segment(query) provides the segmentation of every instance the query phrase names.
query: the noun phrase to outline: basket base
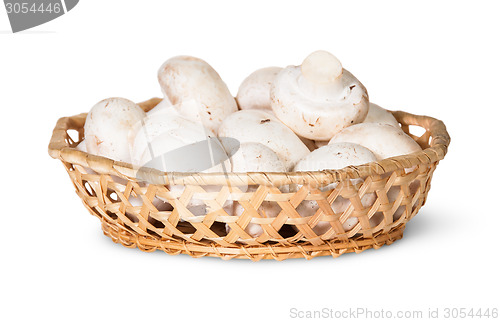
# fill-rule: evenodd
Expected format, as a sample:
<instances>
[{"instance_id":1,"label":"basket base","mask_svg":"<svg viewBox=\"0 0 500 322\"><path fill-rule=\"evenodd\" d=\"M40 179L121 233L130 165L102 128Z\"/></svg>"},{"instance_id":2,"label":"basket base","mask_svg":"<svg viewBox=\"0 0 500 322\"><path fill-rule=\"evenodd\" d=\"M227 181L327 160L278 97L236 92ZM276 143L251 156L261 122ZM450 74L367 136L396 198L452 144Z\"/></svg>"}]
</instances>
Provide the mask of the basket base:
<instances>
[{"instance_id":1,"label":"basket base","mask_svg":"<svg viewBox=\"0 0 500 322\"><path fill-rule=\"evenodd\" d=\"M193 257L218 257L225 260L234 258L241 259L249 259L253 261L257 261L263 259L269 259L282 260L290 258L303 258L310 259L320 256L331 256L335 258L343 254L353 252L358 253L371 248L377 249L384 245L390 245L395 241L402 238L405 225L403 224L393 229L387 233L381 234L372 238L358 238L347 241L325 241L325 244L317 246L306 244L302 245L298 243L291 246L286 246L277 244L273 245L257 246L223 247L212 242L208 242L197 244L182 241L153 238L134 234L127 230L105 220L101 218L103 234L112 239L114 243L119 243L128 248L139 248L141 251L150 252L161 249L166 253L170 255L187 254Z\"/></svg>"}]
</instances>

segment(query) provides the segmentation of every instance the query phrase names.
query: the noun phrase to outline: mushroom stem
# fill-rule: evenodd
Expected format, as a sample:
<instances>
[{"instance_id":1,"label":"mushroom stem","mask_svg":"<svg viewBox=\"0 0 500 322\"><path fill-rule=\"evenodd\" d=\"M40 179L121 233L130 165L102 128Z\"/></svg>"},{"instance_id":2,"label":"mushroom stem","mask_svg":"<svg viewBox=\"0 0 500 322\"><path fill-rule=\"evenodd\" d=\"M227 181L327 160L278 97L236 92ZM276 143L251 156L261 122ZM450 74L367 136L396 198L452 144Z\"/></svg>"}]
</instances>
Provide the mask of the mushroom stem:
<instances>
[{"instance_id":1,"label":"mushroom stem","mask_svg":"<svg viewBox=\"0 0 500 322\"><path fill-rule=\"evenodd\" d=\"M335 94L341 94L344 88L341 79L343 71L341 63L335 56L328 52L324 51L316 51L305 58L301 66L301 75L298 80L298 86L303 92L313 97L324 98L335 96Z\"/></svg>"}]
</instances>

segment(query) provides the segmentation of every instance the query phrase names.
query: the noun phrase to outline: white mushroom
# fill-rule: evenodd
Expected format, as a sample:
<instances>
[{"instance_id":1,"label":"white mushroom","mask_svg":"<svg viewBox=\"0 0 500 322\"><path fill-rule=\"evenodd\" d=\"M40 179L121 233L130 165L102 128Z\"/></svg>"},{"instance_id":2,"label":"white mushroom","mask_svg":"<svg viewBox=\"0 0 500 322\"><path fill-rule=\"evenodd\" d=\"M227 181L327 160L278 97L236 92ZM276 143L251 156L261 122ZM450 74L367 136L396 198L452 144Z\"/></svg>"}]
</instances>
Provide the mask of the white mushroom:
<instances>
[{"instance_id":1,"label":"white mushroom","mask_svg":"<svg viewBox=\"0 0 500 322\"><path fill-rule=\"evenodd\" d=\"M376 157L371 151L364 147L357 144L347 143L336 143L321 147L307 155L306 157L299 161L295 167L294 171L315 171L329 169L340 169L352 165L354 166L376 161ZM318 204L312 200L304 200L297 208L298 213L305 217L314 215L319 208ZM350 204L350 200L338 196L333 203L331 207L336 214L344 212ZM317 235L326 233L333 226L328 222L318 222L313 230ZM361 198L361 202L364 207L368 207L372 205L376 198L375 193L367 193ZM358 222L356 216L348 219L342 224L345 231L351 230ZM337 182L320 188L321 191L327 191L336 188ZM358 184L362 182L362 179L352 179L351 184Z\"/></svg>"},{"instance_id":2,"label":"white mushroom","mask_svg":"<svg viewBox=\"0 0 500 322\"><path fill-rule=\"evenodd\" d=\"M278 118L296 133L306 138L314 140L328 140L345 127L362 122L368 113L368 95L365 88L351 73L344 69L338 59L330 53L323 51L316 51L307 57L300 66L289 66L278 74L271 88L272 109Z\"/></svg>"},{"instance_id":3,"label":"white mushroom","mask_svg":"<svg viewBox=\"0 0 500 322\"><path fill-rule=\"evenodd\" d=\"M337 134L330 140L329 144L343 142L349 142L358 144L364 146L374 153L378 160L413 153L421 150L421 147L410 137L399 128L387 124L371 123L362 123L348 127Z\"/></svg>"},{"instance_id":4,"label":"white mushroom","mask_svg":"<svg viewBox=\"0 0 500 322\"><path fill-rule=\"evenodd\" d=\"M393 115L392 113L376 104L370 102L369 106L369 110L367 115L363 123L377 123L388 124L399 128L399 123Z\"/></svg>"},{"instance_id":5,"label":"white mushroom","mask_svg":"<svg viewBox=\"0 0 500 322\"><path fill-rule=\"evenodd\" d=\"M240 145L238 150L234 153L234 151L230 151L231 156L232 172L242 173L251 172L285 172L286 169L283 163L275 152L268 147L260 143L250 142L245 142Z\"/></svg>"},{"instance_id":6,"label":"white mushroom","mask_svg":"<svg viewBox=\"0 0 500 322\"><path fill-rule=\"evenodd\" d=\"M158 72L158 79L164 93L168 98L172 104L177 105L181 114L192 120L199 120L206 127L215 133L223 119L233 112L237 111L237 105L235 100L222 80L217 72L206 62L198 58L187 56L177 56L166 61L160 68ZM199 103L186 106L183 103L191 100Z\"/></svg>"},{"instance_id":7,"label":"white mushroom","mask_svg":"<svg viewBox=\"0 0 500 322\"><path fill-rule=\"evenodd\" d=\"M219 128L218 135L225 146L224 138L233 138L237 140L241 143L250 142L260 143L268 147L276 153L280 159L285 165L287 171L292 169L295 163L310 152L303 142L286 126L282 123L273 115L266 111L249 109L251 110L244 110L234 113L225 119Z\"/></svg>"},{"instance_id":8,"label":"white mushroom","mask_svg":"<svg viewBox=\"0 0 500 322\"><path fill-rule=\"evenodd\" d=\"M276 76L283 68L277 67L268 67L257 70L248 76L242 83L239 88L236 98L239 108L243 110L246 109L255 109L272 110L271 105L270 90Z\"/></svg>"},{"instance_id":9,"label":"white mushroom","mask_svg":"<svg viewBox=\"0 0 500 322\"><path fill-rule=\"evenodd\" d=\"M231 157L233 169L233 172L282 172L286 171L285 167L283 163L275 152L263 144L250 142L246 142L241 144L241 145L237 152ZM258 214L263 218L275 218L281 211L281 207L275 202L267 201L263 201L257 210ZM258 224L250 223L246 226L245 231L254 238L260 236L263 232L263 228ZM244 213L245 209L240 203L235 203L234 214L239 217ZM255 192L257 188L253 186L248 188L247 192ZM226 231L230 232L230 226L226 224ZM289 192L284 186L281 190L284 192Z\"/></svg>"},{"instance_id":10,"label":"white mushroom","mask_svg":"<svg viewBox=\"0 0 500 322\"><path fill-rule=\"evenodd\" d=\"M352 165L359 165L371 162L376 161L374 154L367 148L358 144L343 142L340 143L330 144L317 149L310 153L296 164L294 171L319 171L329 169L337 170Z\"/></svg>"},{"instance_id":11,"label":"white mushroom","mask_svg":"<svg viewBox=\"0 0 500 322\"><path fill-rule=\"evenodd\" d=\"M122 98L110 98L97 103L88 113L84 127L84 131L86 146L88 153L106 157L114 160L126 162L131 162L131 157L129 149L130 142L134 139L131 137L133 126L142 120L146 114L141 108L132 101Z\"/></svg>"},{"instance_id":12,"label":"white mushroom","mask_svg":"<svg viewBox=\"0 0 500 322\"><path fill-rule=\"evenodd\" d=\"M200 122L192 121L181 115L174 107L169 105L168 101L165 103L162 102L148 112L145 118L135 125L136 131L135 138L131 150L134 163L141 166L157 157L167 153L198 142L202 142L215 135L207 129ZM155 160L160 163L149 165L163 171L180 171L186 165L185 160L177 159L168 160L173 161L168 168L159 164L164 161L160 158ZM202 170L192 169L193 172ZM218 170L223 171L219 167Z\"/></svg>"},{"instance_id":13,"label":"white mushroom","mask_svg":"<svg viewBox=\"0 0 500 322\"><path fill-rule=\"evenodd\" d=\"M141 167L155 168L161 171L172 172L228 172L231 168L230 160L223 147L215 136L199 122L193 121L184 117L172 106L167 102L152 109L144 119L137 131L132 149L134 162ZM194 196L186 205L188 210L197 216L205 215L209 212L219 210L209 206L202 200ZM180 197L186 187L178 185L167 186L173 193ZM218 192L222 188L215 186L204 186L206 192ZM224 208L227 212L231 213L232 201L227 201ZM137 175L140 179L140 171ZM168 203L166 199L162 202Z\"/></svg>"}]
</instances>

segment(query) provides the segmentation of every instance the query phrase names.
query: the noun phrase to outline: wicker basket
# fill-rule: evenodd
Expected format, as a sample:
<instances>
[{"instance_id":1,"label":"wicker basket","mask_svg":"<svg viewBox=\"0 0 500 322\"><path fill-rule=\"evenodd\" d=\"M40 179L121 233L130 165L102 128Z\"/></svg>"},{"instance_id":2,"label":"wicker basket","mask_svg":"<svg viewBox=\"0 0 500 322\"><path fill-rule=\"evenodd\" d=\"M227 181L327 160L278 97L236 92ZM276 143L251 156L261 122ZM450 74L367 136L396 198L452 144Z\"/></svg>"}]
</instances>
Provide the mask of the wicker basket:
<instances>
[{"instance_id":1,"label":"wicker basket","mask_svg":"<svg viewBox=\"0 0 500 322\"><path fill-rule=\"evenodd\" d=\"M245 258L255 261L263 259L311 258L328 255L335 257L348 252L359 252L371 248L378 248L401 238L406 224L425 203L433 173L438 163L445 156L450 140L444 124L434 118L397 111L393 113L405 132L409 134L421 145L424 151L358 166L352 166L341 170L294 173L253 173L237 174L165 173L153 169L141 170L141 180L137 180L137 170L132 165L85 153L74 148L83 138L83 130L86 114L58 119L49 147L49 156L61 160L86 208L101 221L104 234L127 247L136 247L147 252L160 249L169 254L184 253L194 257L210 256L224 259ZM192 198L203 201L211 211L203 216L194 216L186 206ZM314 215L303 217L296 210L300 202L314 200L320 208ZM265 218L258 208L265 201L279 205L281 211L276 218ZM238 203L246 209L240 217L228 214L222 206L228 199ZM340 196L351 201L345 212L335 214L330 205ZM249 224L260 225L264 233L257 237L250 236L245 230ZM360 198L369 193L376 193L376 201L369 207L364 207ZM158 198L167 201L173 208L159 212L153 201ZM329 222L331 228L323 234L317 235L314 228L320 222ZM421 126L426 132L419 138L409 133L409 125ZM146 112L154 107L160 100L156 98L139 104ZM351 217L358 217L358 222L352 229L345 231L343 225ZM174 184L186 187L179 195L167 188ZM336 189L325 191L320 187L337 182ZM390 189L398 189L397 197L392 199L387 196ZM292 187L285 193L277 187ZM230 229L226 233L226 224ZM400 217L393 216L398 212Z\"/></svg>"}]
</instances>

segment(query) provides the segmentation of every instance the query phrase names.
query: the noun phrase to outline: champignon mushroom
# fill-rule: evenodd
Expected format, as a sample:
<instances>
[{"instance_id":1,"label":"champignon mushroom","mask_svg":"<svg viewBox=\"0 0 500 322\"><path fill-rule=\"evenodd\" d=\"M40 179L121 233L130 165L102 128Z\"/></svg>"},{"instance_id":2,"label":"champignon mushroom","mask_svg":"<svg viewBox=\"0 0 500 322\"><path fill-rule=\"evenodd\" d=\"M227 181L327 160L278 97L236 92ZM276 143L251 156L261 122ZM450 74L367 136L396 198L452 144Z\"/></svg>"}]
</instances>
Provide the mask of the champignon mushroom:
<instances>
[{"instance_id":1,"label":"champignon mushroom","mask_svg":"<svg viewBox=\"0 0 500 322\"><path fill-rule=\"evenodd\" d=\"M202 141L215 136L210 130L206 129L201 122L188 119L179 113L177 109L164 100L159 104L147 113L147 115L140 123L135 125L135 129L136 133L131 150L134 163L141 166L158 156L191 144ZM167 169L166 168L162 171L175 171L173 168ZM172 160L181 163L184 160ZM163 161L158 158L158 162Z\"/></svg>"},{"instance_id":2,"label":"champignon mushroom","mask_svg":"<svg viewBox=\"0 0 500 322\"><path fill-rule=\"evenodd\" d=\"M399 128L387 124L373 123L361 123L346 128L336 135L330 140L329 144L343 142L349 142L358 144L364 146L374 153L378 160L413 153L421 150L421 147L410 137Z\"/></svg>"},{"instance_id":3,"label":"champignon mushroom","mask_svg":"<svg viewBox=\"0 0 500 322\"><path fill-rule=\"evenodd\" d=\"M251 142L247 142L241 144L237 152L232 155L231 160L233 172L282 172L286 171L285 167L283 163L275 152L263 144ZM268 201L263 201L257 210L260 217L267 218L272 218L277 216L280 212L281 208L277 203ZM244 230L253 238L260 236L263 232L262 228L259 224L249 223ZM245 209L240 203L235 203L234 210L234 214L239 217L244 213ZM257 188L253 186L245 190L248 192L255 192ZM232 229L226 223L226 231L228 232ZM287 188L284 187L280 190L288 192Z\"/></svg>"},{"instance_id":4,"label":"champignon mushroom","mask_svg":"<svg viewBox=\"0 0 500 322\"><path fill-rule=\"evenodd\" d=\"M331 54L325 51L316 51L308 56L303 62L301 66L288 66L277 75L271 89L272 108L277 117L297 134L312 140L329 140L337 133L348 126L362 122L368 113L368 95L364 86L349 72L343 68L339 60Z\"/></svg>"},{"instance_id":5,"label":"champignon mushroom","mask_svg":"<svg viewBox=\"0 0 500 322\"><path fill-rule=\"evenodd\" d=\"M376 161L375 155L367 148L358 144L343 142L334 143L321 147L310 153L299 161L296 165L294 171L319 171L329 169L337 170L352 165L354 166Z\"/></svg>"},{"instance_id":6,"label":"champignon mushroom","mask_svg":"<svg viewBox=\"0 0 500 322\"><path fill-rule=\"evenodd\" d=\"M84 127L84 131L86 146L88 153L106 157L114 160L131 163L131 156L129 146L134 137L132 137L134 125L140 122L146 115L144 111L137 105L133 102L124 98L108 98L97 103L88 113Z\"/></svg>"},{"instance_id":7,"label":"champignon mushroom","mask_svg":"<svg viewBox=\"0 0 500 322\"><path fill-rule=\"evenodd\" d=\"M283 163L275 152L268 147L260 143L252 142L243 142L235 152L231 150L228 154L231 155L232 172L240 173L253 172L285 172L286 169Z\"/></svg>"},{"instance_id":8,"label":"champignon mushroom","mask_svg":"<svg viewBox=\"0 0 500 322\"><path fill-rule=\"evenodd\" d=\"M219 126L225 117L237 110L237 104L226 85L222 80L218 73L207 63L201 59L189 56L177 56L166 61L160 68L158 72L158 79L161 86L162 90L171 103L178 106L180 113L190 119L200 120L202 124L213 132L216 133ZM198 104L185 105L185 101L193 101Z\"/></svg>"},{"instance_id":9,"label":"champignon mushroom","mask_svg":"<svg viewBox=\"0 0 500 322\"><path fill-rule=\"evenodd\" d=\"M294 171L316 171L328 169L340 169L354 164L354 166L376 161L376 157L371 151L364 147L357 144L349 143L336 143L321 147L307 155L306 157L299 161L295 167ZM305 217L314 215L319 208L318 204L314 201L310 200L304 200L297 208L298 213ZM344 212L350 204L349 200L339 195L332 204L331 207L336 214ZM318 235L326 233L333 226L328 222L318 222L313 231ZM361 202L364 207L368 207L372 205L376 198L375 193L367 193L361 198ZM344 231L350 231L359 221L355 216L347 219L343 224ZM320 188L321 191L327 191L336 188L337 182ZM355 185L361 183L363 179L352 179L351 183Z\"/></svg>"},{"instance_id":10,"label":"champignon mushroom","mask_svg":"<svg viewBox=\"0 0 500 322\"><path fill-rule=\"evenodd\" d=\"M388 124L399 128L399 124L395 117L394 117L392 113L376 104L370 102L369 105L369 110L367 115L363 123L375 123Z\"/></svg>"},{"instance_id":11,"label":"champignon mushroom","mask_svg":"<svg viewBox=\"0 0 500 322\"><path fill-rule=\"evenodd\" d=\"M272 111L270 93L271 85L279 72L283 69L279 67L268 67L266 68L258 69L247 77L242 83L239 88L236 98L239 108L243 110L246 109L260 109Z\"/></svg>"},{"instance_id":12,"label":"champignon mushroom","mask_svg":"<svg viewBox=\"0 0 500 322\"><path fill-rule=\"evenodd\" d=\"M219 141L201 122L192 121L182 116L175 107L166 103L151 110L141 123L136 135L132 150L134 162L141 167L155 168L161 171L172 172L226 172L231 170L231 164L229 158ZM185 206L196 216L200 216L216 210L197 197L193 197ZM180 197L186 187L177 185L168 186L169 190ZM213 192L220 191L220 187L212 186L204 186L205 192ZM232 201L227 201L223 209L231 213ZM168 204L167 200L159 199Z\"/></svg>"},{"instance_id":13,"label":"champignon mushroom","mask_svg":"<svg viewBox=\"0 0 500 322\"><path fill-rule=\"evenodd\" d=\"M286 126L282 123L273 115L267 111L250 109L251 110L243 110L232 114L223 121L218 131L218 135L221 139L224 146L224 138L233 138L239 141L241 144L247 142L253 142L260 143L268 147L275 152L284 164L287 171L292 169L295 163L310 152L303 142Z\"/></svg>"}]
</instances>

